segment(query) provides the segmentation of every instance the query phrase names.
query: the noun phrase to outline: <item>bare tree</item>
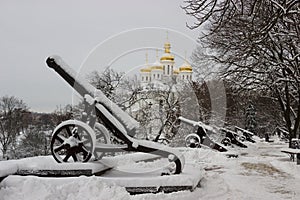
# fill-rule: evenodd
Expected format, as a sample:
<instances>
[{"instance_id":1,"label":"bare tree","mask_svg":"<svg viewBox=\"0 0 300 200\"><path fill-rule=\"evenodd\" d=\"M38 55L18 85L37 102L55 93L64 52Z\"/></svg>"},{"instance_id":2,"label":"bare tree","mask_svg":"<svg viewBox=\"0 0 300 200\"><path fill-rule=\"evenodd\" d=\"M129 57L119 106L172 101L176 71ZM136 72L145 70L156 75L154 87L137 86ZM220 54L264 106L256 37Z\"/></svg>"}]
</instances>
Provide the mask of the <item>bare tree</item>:
<instances>
[{"instance_id":1,"label":"bare tree","mask_svg":"<svg viewBox=\"0 0 300 200\"><path fill-rule=\"evenodd\" d=\"M20 133L22 131L26 128L27 124L24 118L26 115L28 110L26 104L21 100L13 96L5 96L0 98L0 142L1 146L0 146L3 156L3 158L7 158L7 154L9 150L14 158L14 152L16 145L16 139L17 137Z\"/></svg>"},{"instance_id":2,"label":"bare tree","mask_svg":"<svg viewBox=\"0 0 300 200\"><path fill-rule=\"evenodd\" d=\"M77 104L79 105L74 105L68 104L64 106L56 106L56 108L53 112L48 114L44 113L40 113L35 117L34 118L32 124L34 127L42 127L42 129L47 125L46 129L50 129L54 130L56 126L62 122L70 119L75 118L79 115L82 110L80 110L81 103Z\"/></svg>"},{"instance_id":3,"label":"bare tree","mask_svg":"<svg viewBox=\"0 0 300 200\"><path fill-rule=\"evenodd\" d=\"M276 98L281 109L290 137L290 145L292 138L296 136L299 129L300 119L300 29L300 1L296 0L284 1L286 0L236 0L230 1L204 0L196 1L188 0L183 8L187 14L194 17L197 21L190 28L206 27L203 31L198 40L204 43L206 47L214 50L213 54L209 55L210 60L222 64L222 76L235 83L237 89L242 90L269 91L272 96Z\"/></svg>"},{"instance_id":4,"label":"bare tree","mask_svg":"<svg viewBox=\"0 0 300 200\"><path fill-rule=\"evenodd\" d=\"M101 90L108 98L114 101L115 99L115 94L116 90L119 86L121 83L123 76L124 78L124 73L116 72L115 70L108 68L107 68L102 72L101 73L97 71L92 72L88 77L88 80L89 78L91 84L95 86L96 88Z\"/></svg>"},{"instance_id":5,"label":"bare tree","mask_svg":"<svg viewBox=\"0 0 300 200\"><path fill-rule=\"evenodd\" d=\"M182 99L177 90L174 91L175 87L175 85L171 83L168 84L170 85L166 85L166 89L162 91L158 91L157 96L159 100L159 104L158 106L159 108L157 113L157 117L160 121L161 125L158 133L154 141L158 141L159 138L163 132L164 132L167 138L167 139L171 139L177 134L179 126L179 121L177 120L180 115L181 111L181 107L180 104Z\"/></svg>"},{"instance_id":6,"label":"bare tree","mask_svg":"<svg viewBox=\"0 0 300 200\"><path fill-rule=\"evenodd\" d=\"M45 126L31 125L22 135L19 142L17 150L17 158L27 157L43 155L49 155L50 153L50 138L52 131L53 130L48 128L50 127Z\"/></svg>"}]
</instances>

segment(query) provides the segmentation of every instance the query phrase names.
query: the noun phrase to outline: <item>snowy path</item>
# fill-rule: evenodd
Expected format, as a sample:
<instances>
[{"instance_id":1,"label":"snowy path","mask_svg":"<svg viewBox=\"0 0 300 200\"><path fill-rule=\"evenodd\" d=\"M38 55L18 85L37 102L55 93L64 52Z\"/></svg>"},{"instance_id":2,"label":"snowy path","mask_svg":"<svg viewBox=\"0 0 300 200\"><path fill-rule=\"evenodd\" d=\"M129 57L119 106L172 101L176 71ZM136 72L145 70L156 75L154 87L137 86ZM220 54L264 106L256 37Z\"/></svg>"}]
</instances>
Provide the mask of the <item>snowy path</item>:
<instances>
[{"instance_id":1,"label":"snowy path","mask_svg":"<svg viewBox=\"0 0 300 200\"><path fill-rule=\"evenodd\" d=\"M206 166L207 164L207 169L216 168L215 170L206 170L206 180L202 183L203 187L198 189L193 193L187 195L191 199L200 199L196 196L206 199L273 199L299 199L300 193L300 166L297 166L295 162L290 162L288 156L280 152L281 148L286 146L288 144L270 143L271 144L262 142L257 144L252 144L248 143L249 149L239 149L241 156L237 159L225 159L215 155L211 157L216 157L215 161L207 157L203 161Z\"/></svg>"},{"instance_id":2,"label":"snowy path","mask_svg":"<svg viewBox=\"0 0 300 200\"><path fill-rule=\"evenodd\" d=\"M172 200L187 199L238 199L270 199L274 200L285 199L299 199L300 193L300 166L293 162L289 161L288 155L280 152L280 148L287 147L287 144L279 143L275 141L274 143L259 142L255 144L247 143L250 148L244 149L233 149L240 154L239 158L229 158L218 152L214 152L207 149L181 149L185 156L187 163L197 166L203 166L206 170L204 175L204 179L201 183L201 188L197 188L194 192L185 191L166 194L162 193L154 194L146 194L131 196L126 192L125 188L110 184L101 182L97 177L87 177L83 176L76 178L51 178L25 177L11 176L5 179L0 185L0 200L31 199L84 199L123 199L127 199L140 200L145 199L149 200L168 199ZM123 164L130 166L130 162L127 161Z\"/></svg>"},{"instance_id":3,"label":"snowy path","mask_svg":"<svg viewBox=\"0 0 300 200\"><path fill-rule=\"evenodd\" d=\"M222 200L227 199L259 200L270 199L274 200L289 199L299 199L300 195L300 166L297 166L295 162L289 161L289 156L279 151L281 148L287 146L287 144L281 143L271 143L259 142L255 144L247 143L249 147L248 149L235 149L241 154L239 158L231 158L229 159L219 153L212 152L208 152L208 150L197 150L191 151L186 154L187 160L190 160L194 158L200 158L198 162L202 162L206 169L205 180L202 181L202 187L197 189L193 192L181 192L170 194L148 194L131 197L138 200L145 199L168 199L173 200L178 199L218 199Z\"/></svg>"}]
</instances>

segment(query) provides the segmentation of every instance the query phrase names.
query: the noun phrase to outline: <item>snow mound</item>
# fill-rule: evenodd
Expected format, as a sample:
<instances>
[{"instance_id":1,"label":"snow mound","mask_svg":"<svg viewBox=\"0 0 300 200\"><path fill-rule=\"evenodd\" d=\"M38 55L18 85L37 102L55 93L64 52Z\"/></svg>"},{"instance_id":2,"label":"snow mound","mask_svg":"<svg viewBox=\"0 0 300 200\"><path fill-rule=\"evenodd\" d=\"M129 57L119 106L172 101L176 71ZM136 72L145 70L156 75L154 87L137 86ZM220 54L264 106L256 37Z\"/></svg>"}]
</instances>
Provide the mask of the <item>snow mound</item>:
<instances>
[{"instance_id":1,"label":"snow mound","mask_svg":"<svg viewBox=\"0 0 300 200\"><path fill-rule=\"evenodd\" d=\"M19 199L28 200L39 200L43 199L52 200L52 199L59 200L83 200L81 199L97 200L118 199L123 200L131 198L125 188L114 185L110 185L101 181L95 177L66 178L61 179L59 178L48 178L30 177L8 176L0 185L0 199L3 200L7 199L12 200L21 200Z\"/></svg>"},{"instance_id":2,"label":"snow mound","mask_svg":"<svg viewBox=\"0 0 300 200\"><path fill-rule=\"evenodd\" d=\"M93 177L59 178L43 178L33 177L9 176L2 181L0 185L0 200L13 200L20 199L24 200L41 199L45 200L60 199L111 199L154 200L163 199L176 200L187 199L191 200L206 199L214 199L218 200L229 199L270 199L274 200L291 199L299 199L300 193L300 166L295 163L290 161L288 154L281 152L281 148L287 148L287 144L278 142L269 143L259 140L255 143L249 143L248 149L236 148L232 148L229 150L239 153L239 158L228 158L225 154L205 148L194 149L186 148L178 148L177 150L184 155L188 166L198 166L205 171L200 173L203 177L200 183L201 187L194 190L193 192L187 191L176 192L168 194L164 193L135 195L130 196L124 188L116 185L111 182L103 182L108 177ZM148 167L152 169L161 165L162 160L155 160L148 162L136 162L143 154L138 153L133 155L123 155L118 157L118 164L125 168L127 167L137 173L138 168L144 169ZM141 183L145 184L145 179L136 177L128 177L126 183L130 182L140 185ZM174 184L183 180L175 179ZM3 161L3 166L9 162Z\"/></svg>"}]
</instances>

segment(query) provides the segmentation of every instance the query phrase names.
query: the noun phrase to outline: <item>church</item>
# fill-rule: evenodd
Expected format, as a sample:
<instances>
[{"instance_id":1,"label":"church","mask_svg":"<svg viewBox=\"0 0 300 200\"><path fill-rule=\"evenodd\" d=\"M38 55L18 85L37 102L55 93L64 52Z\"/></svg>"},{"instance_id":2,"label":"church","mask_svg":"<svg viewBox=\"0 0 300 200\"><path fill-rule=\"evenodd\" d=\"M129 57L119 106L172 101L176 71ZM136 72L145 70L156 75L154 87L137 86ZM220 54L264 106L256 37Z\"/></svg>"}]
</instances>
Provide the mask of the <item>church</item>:
<instances>
[{"instance_id":1,"label":"church","mask_svg":"<svg viewBox=\"0 0 300 200\"><path fill-rule=\"evenodd\" d=\"M176 68L175 65L175 58L173 54L171 54L171 44L167 41L164 45L164 52L159 59L157 54L157 57L156 62L152 63L153 64L148 63L148 59L146 56L146 62L145 66L141 69L140 70L140 81L142 86L144 87L150 84L160 83L164 84L168 83L172 81L176 83L187 80L192 80L192 76L193 72L192 66L185 60L183 64L180 67Z\"/></svg>"},{"instance_id":2,"label":"church","mask_svg":"<svg viewBox=\"0 0 300 200\"><path fill-rule=\"evenodd\" d=\"M164 52L159 58L157 50L156 60L153 64L148 62L147 53L146 56L146 62L140 70L139 78L140 88L141 89L131 101L127 111L136 119L140 122L143 135L137 136L140 137L152 140L155 138L167 138L177 133L178 129L178 121L177 119L181 110L181 103L178 99L179 91L184 88L185 84L181 84L184 82L188 82L192 80L193 70L191 65L185 60L183 64L178 67L175 66L175 57L171 52L171 44L167 41L164 45Z\"/></svg>"}]
</instances>

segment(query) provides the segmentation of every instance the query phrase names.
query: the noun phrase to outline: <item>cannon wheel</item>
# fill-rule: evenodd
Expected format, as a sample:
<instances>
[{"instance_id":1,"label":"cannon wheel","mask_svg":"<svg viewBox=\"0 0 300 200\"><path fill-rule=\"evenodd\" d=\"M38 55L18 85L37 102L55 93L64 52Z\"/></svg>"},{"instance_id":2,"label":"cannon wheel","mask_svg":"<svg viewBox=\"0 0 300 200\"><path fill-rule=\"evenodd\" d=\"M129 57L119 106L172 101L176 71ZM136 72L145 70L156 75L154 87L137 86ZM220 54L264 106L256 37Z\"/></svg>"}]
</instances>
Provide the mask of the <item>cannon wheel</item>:
<instances>
[{"instance_id":1,"label":"cannon wheel","mask_svg":"<svg viewBox=\"0 0 300 200\"><path fill-rule=\"evenodd\" d=\"M243 142L246 140L246 137L243 135L239 137L239 140Z\"/></svg>"},{"instance_id":2,"label":"cannon wheel","mask_svg":"<svg viewBox=\"0 0 300 200\"><path fill-rule=\"evenodd\" d=\"M96 144L98 143L111 144L111 140L110 135L108 131L105 127L105 126L99 123L96 123L94 128L96 136ZM94 151L94 159L97 160L101 159L104 156L105 152L102 152Z\"/></svg>"},{"instance_id":3,"label":"cannon wheel","mask_svg":"<svg viewBox=\"0 0 300 200\"><path fill-rule=\"evenodd\" d=\"M63 122L57 126L53 133L50 146L52 154L55 160L60 163L65 162L85 162L89 161L94 151L96 138L95 133L92 128L83 122L75 120L69 120Z\"/></svg>"},{"instance_id":4,"label":"cannon wheel","mask_svg":"<svg viewBox=\"0 0 300 200\"><path fill-rule=\"evenodd\" d=\"M187 135L185 139L186 147L195 148L199 147L199 146L201 142L200 138L197 134L193 133L188 135Z\"/></svg>"},{"instance_id":5,"label":"cannon wheel","mask_svg":"<svg viewBox=\"0 0 300 200\"><path fill-rule=\"evenodd\" d=\"M230 146L231 145L231 141L229 137L226 137L220 142L226 146Z\"/></svg>"}]
</instances>

